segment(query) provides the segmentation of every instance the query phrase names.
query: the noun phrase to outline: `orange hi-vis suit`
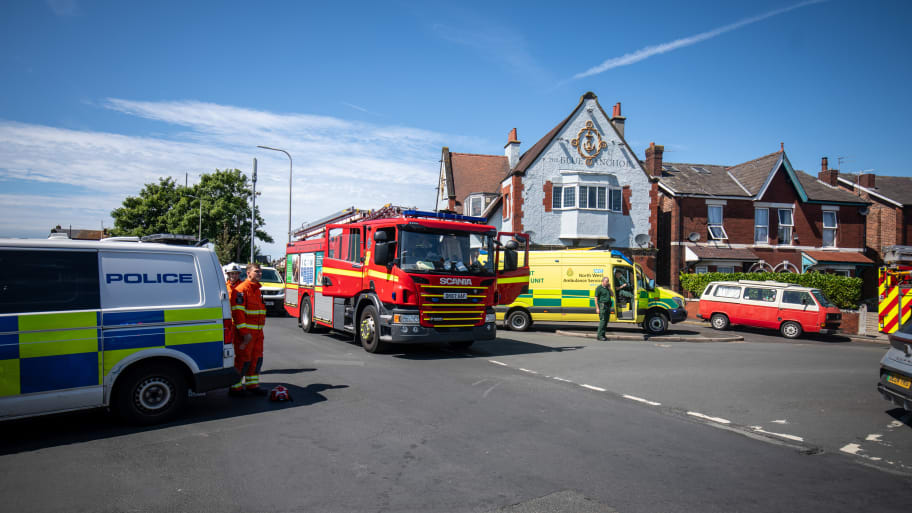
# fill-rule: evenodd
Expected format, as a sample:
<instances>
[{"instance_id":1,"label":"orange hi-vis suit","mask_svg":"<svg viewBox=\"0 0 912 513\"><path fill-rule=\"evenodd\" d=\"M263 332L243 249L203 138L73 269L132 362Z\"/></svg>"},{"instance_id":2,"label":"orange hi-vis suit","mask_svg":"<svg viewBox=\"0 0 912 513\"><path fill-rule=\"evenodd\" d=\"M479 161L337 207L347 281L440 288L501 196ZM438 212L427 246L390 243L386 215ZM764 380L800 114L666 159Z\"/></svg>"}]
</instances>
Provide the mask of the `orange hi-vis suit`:
<instances>
[{"instance_id":1,"label":"orange hi-vis suit","mask_svg":"<svg viewBox=\"0 0 912 513\"><path fill-rule=\"evenodd\" d=\"M235 361L235 365L242 377L242 381L232 387L236 389L240 388L255 389L259 387L259 373L262 365L263 355L263 328L265 323L266 309L262 299L259 282L253 282L248 279L237 286L234 290L235 295L232 301L232 316L239 335ZM244 336L251 335L251 340L244 349L240 349Z\"/></svg>"},{"instance_id":2,"label":"orange hi-vis suit","mask_svg":"<svg viewBox=\"0 0 912 513\"><path fill-rule=\"evenodd\" d=\"M237 325L239 321L239 311L244 309L243 305L237 305L237 295L236 286L241 284L233 285L229 279L226 283L227 290L232 312L232 328L228 334L228 341L234 346L235 352L235 367L238 371L241 378L237 384L231 386L232 390L243 390L243 374L242 369L243 363L241 360L241 351L238 345L242 342L242 338L238 331Z\"/></svg>"}]
</instances>

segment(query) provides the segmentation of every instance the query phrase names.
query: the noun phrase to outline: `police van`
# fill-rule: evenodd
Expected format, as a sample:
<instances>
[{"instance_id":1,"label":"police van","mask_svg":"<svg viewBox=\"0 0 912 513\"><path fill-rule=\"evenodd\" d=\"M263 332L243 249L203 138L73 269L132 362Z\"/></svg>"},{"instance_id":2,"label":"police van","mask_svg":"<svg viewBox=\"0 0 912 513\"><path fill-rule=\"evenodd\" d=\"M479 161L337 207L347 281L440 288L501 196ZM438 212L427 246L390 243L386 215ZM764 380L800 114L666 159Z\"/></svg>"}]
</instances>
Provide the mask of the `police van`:
<instances>
[{"instance_id":1,"label":"police van","mask_svg":"<svg viewBox=\"0 0 912 513\"><path fill-rule=\"evenodd\" d=\"M171 420L187 402L188 389L199 393L230 386L239 379L234 365L234 351L227 336L231 323L230 306L218 259L212 249L146 242L0 239L0 420L107 406L133 423L146 424Z\"/></svg>"}]
</instances>

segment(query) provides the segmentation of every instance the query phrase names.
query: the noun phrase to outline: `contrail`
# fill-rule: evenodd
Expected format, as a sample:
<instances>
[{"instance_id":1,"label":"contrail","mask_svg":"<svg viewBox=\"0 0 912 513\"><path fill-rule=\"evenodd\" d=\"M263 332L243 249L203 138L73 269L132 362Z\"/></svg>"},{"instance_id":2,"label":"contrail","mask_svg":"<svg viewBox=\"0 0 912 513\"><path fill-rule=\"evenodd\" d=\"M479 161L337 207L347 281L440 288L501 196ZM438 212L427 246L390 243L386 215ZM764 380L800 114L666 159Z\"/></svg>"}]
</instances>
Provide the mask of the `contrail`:
<instances>
[{"instance_id":1,"label":"contrail","mask_svg":"<svg viewBox=\"0 0 912 513\"><path fill-rule=\"evenodd\" d=\"M829 0L808 0L788 7L782 8L749 18L709 31L689 37L676 40L671 42L653 46L649 46L625 55L607 60L599 65L573 76L572 80L598 74L611 69L635 63L655 55L662 54L680 48L692 45L715 37L753 23L806 6L825 2Z\"/></svg>"}]
</instances>

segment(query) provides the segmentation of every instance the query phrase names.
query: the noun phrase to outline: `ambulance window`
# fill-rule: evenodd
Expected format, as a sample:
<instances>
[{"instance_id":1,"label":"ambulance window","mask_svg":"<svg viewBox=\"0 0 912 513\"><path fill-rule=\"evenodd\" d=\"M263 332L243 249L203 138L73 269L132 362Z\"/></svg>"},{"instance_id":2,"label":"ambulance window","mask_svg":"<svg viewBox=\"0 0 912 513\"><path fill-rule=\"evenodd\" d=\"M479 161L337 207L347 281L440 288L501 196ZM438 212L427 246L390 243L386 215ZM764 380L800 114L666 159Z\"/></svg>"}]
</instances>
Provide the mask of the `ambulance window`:
<instances>
[{"instance_id":1,"label":"ambulance window","mask_svg":"<svg viewBox=\"0 0 912 513\"><path fill-rule=\"evenodd\" d=\"M99 310L98 260L96 251L57 251L5 250L0 252L0 313L6 314L13 313L61 311L68 310Z\"/></svg>"},{"instance_id":2,"label":"ambulance window","mask_svg":"<svg viewBox=\"0 0 912 513\"><path fill-rule=\"evenodd\" d=\"M101 253L101 298L102 308L149 307L199 306L202 301L202 284L194 256L188 253L140 252L115 252L107 251Z\"/></svg>"}]
</instances>

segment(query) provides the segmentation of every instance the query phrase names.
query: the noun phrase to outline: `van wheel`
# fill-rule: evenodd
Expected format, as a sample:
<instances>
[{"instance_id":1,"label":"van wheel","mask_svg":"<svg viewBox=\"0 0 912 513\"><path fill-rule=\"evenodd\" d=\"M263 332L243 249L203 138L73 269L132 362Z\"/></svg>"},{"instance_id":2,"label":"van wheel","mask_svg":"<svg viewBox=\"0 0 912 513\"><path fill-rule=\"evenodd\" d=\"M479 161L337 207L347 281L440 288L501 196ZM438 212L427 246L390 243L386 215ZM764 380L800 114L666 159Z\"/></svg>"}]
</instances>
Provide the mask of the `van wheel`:
<instances>
[{"instance_id":1,"label":"van wheel","mask_svg":"<svg viewBox=\"0 0 912 513\"><path fill-rule=\"evenodd\" d=\"M307 296L302 297L302 302L300 312L299 324L305 333L311 333L314 328L310 298Z\"/></svg>"},{"instance_id":2,"label":"van wheel","mask_svg":"<svg viewBox=\"0 0 912 513\"><path fill-rule=\"evenodd\" d=\"M781 325L780 332L783 337L790 339L795 339L801 336L803 331L801 327L797 322L791 321L787 321Z\"/></svg>"},{"instance_id":3,"label":"van wheel","mask_svg":"<svg viewBox=\"0 0 912 513\"><path fill-rule=\"evenodd\" d=\"M728 328L730 324L728 317L724 314L720 313L713 313L710 319L710 323L713 328L719 330L724 330Z\"/></svg>"},{"instance_id":4,"label":"van wheel","mask_svg":"<svg viewBox=\"0 0 912 513\"><path fill-rule=\"evenodd\" d=\"M134 367L118 380L112 403L116 412L131 424L147 425L165 422L175 417L184 408L188 395L188 386L184 375L173 365L158 362Z\"/></svg>"},{"instance_id":5,"label":"van wheel","mask_svg":"<svg viewBox=\"0 0 912 513\"><path fill-rule=\"evenodd\" d=\"M668 319L663 313L654 311L647 314L643 324L644 329L650 334L655 335L659 335L665 332L668 326Z\"/></svg>"},{"instance_id":6,"label":"van wheel","mask_svg":"<svg viewBox=\"0 0 912 513\"><path fill-rule=\"evenodd\" d=\"M376 309L372 304L364 308L361 313L358 331L358 337L363 348L370 353L382 353L386 351L388 345L380 340L378 316Z\"/></svg>"},{"instance_id":7,"label":"van wheel","mask_svg":"<svg viewBox=\"0 0 912 513\"><path fill-rule=\"evenodd\" d=\"M508 329L515 331L524 331L528 330L532 322L530 315L526 311L519 309L513 311L507 316L506 323Z\"/></svg>"}]
</instances>

